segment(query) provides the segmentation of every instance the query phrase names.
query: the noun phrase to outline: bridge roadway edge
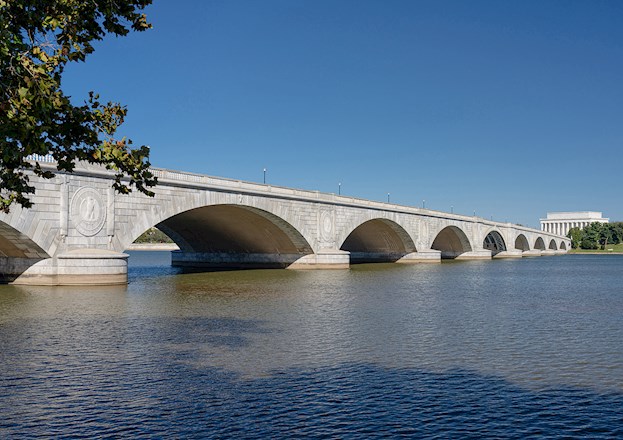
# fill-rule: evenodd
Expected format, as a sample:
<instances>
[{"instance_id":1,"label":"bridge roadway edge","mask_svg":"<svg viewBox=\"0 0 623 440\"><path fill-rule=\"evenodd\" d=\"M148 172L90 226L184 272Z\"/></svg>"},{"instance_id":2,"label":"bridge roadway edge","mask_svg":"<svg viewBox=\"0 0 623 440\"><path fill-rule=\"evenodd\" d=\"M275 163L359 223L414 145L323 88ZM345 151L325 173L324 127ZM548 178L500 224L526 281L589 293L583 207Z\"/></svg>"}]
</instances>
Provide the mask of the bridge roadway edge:
<instances>
[{"instance_id":1,"label":"bridge roadway edge","mask_svg":"<svg viewBox=\"0 0 623 440\"><path fill-rule=\"evenodd\" d=\"M268 212L288 222L310 243L311 251L304 255L272 254L195 252L190 249L172 254L172 265L215 267L284 267L291 269L346 269L355 261L394 261L401 264L422 263L440 263L443 253L433 247L433 242L439 233L450 226L464 230L469 247L453 256L458 259L518 258L525 256L556 255L567 252L558 246L569 247L567 238L509 223L494 222L480 218L306 190L302 190L162 169L153 169L160 182L155 191L168 196L152 199L135 192L128 196L112 193L110 187L112 172L99 167L82 164L72 173L57 172L54 181L36 181L37 192L43 188L46 195L37 197L33 209L0 216L0 223L5 223L17 233L29 238L41 252L34 256L0 256L0 273L5 281L22 284L57 285L86 284L127 284L127 255L123 252L131 242L126 243L135 232L127 232L132 227L146 229L159 223L156 214L169 215L173 213L167 203L185 196L184 203L168 203L183 211L222 203L257 210L271 206ZM413 253L407 248L394 258L388 253L339 249L346 239L359 225L376 219L392 224L414 240ZM108 212L96 234L80 232L76 226L75 200L89 201L91 196L99 201L101 209ZM482 235L495 230L510 246L498 252L482 248ZM513 243L518 234L532 242L529 250L512 249ZM539 239L551 248L534 250L535 241Z\"/></svg>"}]
</instances>

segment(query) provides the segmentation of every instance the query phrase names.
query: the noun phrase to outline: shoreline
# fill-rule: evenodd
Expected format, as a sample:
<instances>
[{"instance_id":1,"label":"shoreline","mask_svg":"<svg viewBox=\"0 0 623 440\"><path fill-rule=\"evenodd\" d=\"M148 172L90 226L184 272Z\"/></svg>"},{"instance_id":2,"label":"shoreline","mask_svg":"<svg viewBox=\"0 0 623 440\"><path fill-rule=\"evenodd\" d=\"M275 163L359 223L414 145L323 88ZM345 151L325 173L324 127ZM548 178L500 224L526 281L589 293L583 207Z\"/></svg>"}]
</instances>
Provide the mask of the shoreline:
<instances>
[{"instance_id":1,"label":"shoreline","mask_svg":"<svg viewBox=\"0 0 623 440\"><path fill-rule=\"evenodd\" d=\"M571 255L623 255L623 252L617 252L611 251L613 252L605 251L586 251L578 252L570 251L566 254Z\"/></svg>"}]
</instances>

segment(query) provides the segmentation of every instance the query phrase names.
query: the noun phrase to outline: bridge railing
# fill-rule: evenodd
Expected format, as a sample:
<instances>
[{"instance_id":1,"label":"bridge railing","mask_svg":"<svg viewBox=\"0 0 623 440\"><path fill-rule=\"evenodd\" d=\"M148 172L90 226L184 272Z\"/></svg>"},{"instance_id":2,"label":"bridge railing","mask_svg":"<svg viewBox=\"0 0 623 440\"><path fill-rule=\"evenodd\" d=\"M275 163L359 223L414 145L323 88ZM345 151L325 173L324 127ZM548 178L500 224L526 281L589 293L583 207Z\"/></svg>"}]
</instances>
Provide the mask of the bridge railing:
<instances>
[{"instance_id":1,"label":"bridge railing","mask_svg":"<svg viewBox=\"0 0 623 440\"><path fill-rule=\"evenodd\" d=\"M223 177L216 177L203 174L158 168L152 168L151 172L163 182L178 182L193 185L209 187L232 191L237 191L260 194L268 194L289 198L299 198L321 202L347 204L376 209L391 210L435 217L440 217L464 221L476 221L483 224L500 227L506 227L511 226L519 230L534 232L537 229L505 222L498 222L479 217L450 213L441 211L366 199L329 193L325 193L315 190L307 190L245 181ZM49 164L56 163L52 155L29 155L28 160ZM112 174L112 172L103 168L97 173ZM552 237L557 235L542 231L538 231Z\"/></svg>"},{"instance_id":2,"label":"bridge railing","mask_svg":"<svg viewBox=\"0 0 623 440\"><path fill-rule=\"evenodd\" d=\"M27 156L26 159L27 160L35 162L48 163L55 163L56 161L52 155L48 154L49 155L43 155L33 154Z\"/></svg>"}]
</instances>

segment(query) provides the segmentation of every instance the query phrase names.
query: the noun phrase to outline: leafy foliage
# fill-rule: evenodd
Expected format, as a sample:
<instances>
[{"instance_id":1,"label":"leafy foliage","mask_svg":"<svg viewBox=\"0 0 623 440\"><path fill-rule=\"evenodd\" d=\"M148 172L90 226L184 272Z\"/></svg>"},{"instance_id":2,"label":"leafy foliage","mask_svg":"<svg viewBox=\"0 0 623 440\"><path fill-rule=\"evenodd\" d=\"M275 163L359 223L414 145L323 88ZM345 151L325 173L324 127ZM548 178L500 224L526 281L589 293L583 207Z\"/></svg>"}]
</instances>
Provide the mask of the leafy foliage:
<instances>
[{"instance_id":1,"label":"leafy foliage","mask_svg":"<svg viewBox=\"0 0 623 440\"><path fill-rule=\"evenodd\" d=\"M173 240L164 233L158 229L153 227L146 231L140 236L135 240L135 243L173 243Z\"/></svg>"},{"instance_id":2,"label":"leafy foliage","mask_svg":"<svg viewBox=\"0 0 623 440\"><path fill-rule=\"evenodd\" d=\"M595 222L582 229L576 228L572 228L566 236L572 239L572 248L591 249L604 249L609 244L618 244L623 243L623 222L605 223Z\"/></svg>"},{"instance_id":3,"label":"leafy foliage","mask_svg":"<svg viewBox=\"0 0 623 440\"><path fill-rule=\"evenodd\" d=\"M72 171L78 161L100 164L115 172L114 186L120 193L129 193L132 185L145 194L154 195L148 188L156 184L156 179L149 170L149 147L132 148L132 141L126 138L116 139L115 132L124 120L128 109L117 102L102 103L93 91L82 105L74 105L61 89L62 74L67 63L84 61L87 55L93 52L93 43L108 34L126 36L131 30L141 31L151 28L142 11L152 0L117 0L113 1L79 0L0 0L0 211L7 212L14 202L29 208L32 204L27 196L35 192L24 169L32 169L36 175L51 179L53 174L28 160L29 155L50 155L56 160L58 171Z\"/></svg>"}]
</instances>

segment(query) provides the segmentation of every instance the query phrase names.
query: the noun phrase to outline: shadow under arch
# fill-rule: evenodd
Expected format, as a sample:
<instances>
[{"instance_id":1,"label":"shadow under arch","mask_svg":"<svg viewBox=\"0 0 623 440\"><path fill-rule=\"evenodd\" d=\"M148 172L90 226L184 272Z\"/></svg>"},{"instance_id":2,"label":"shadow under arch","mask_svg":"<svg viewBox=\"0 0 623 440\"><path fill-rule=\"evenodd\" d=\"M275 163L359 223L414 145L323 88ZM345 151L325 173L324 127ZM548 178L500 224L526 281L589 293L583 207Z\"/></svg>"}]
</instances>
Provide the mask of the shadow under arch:
<instances>
[{"instance_id":1,"label":"shadow under arch","mask_svg":"<svg viewBox=\"0 0 623 440\"><path fill-rule=\"evenodd\" d=\"M535 242L535 246L534 247L535 249L544 250L546 249L544 241L542 238L543 237L538 237Z\"/></svg>"},{"instance_id":2,"label":"shadow under arch","mask_svg":"<svg viewBox=\"0 0 623 440\"><path fill-rule=\"evenodd\" d=\"M559 249L563 250L567 250L567 247L565 242L563 241L561 241L559 248Z\"/></svg>"},{"instance_id":3,"label":"shadow under arch","mask_svg":"<svg viewBox=\"0 0 623 440\"><path fill-rule=\"evenodd\" d=\"M50 257L39 245L26 235L4 222L0 222L0 283L8 283L13 281L34 264Z\"/></svg>"},{"instance_id":4,"label":"shadow under arch","mask_svg":"<svg viewBox=\"0 0 623 440\"><path fill-rule=\"evenodd\" d=\"M172 252L172 264L179 266L210 268L285 268L302 257L313 253L311 246L298 230L285 220L269 212L249 206L231 205L210 205L183 212L166 219L155 226L167 235L179 246L180 250Z\"/></svg>"},{"instance_id":5,"label":"shadow under arch","mask_svg":"<svg viewBox=\"0 0 623 440\"><path fill-rule=\"evenodd\" d=\"M521 250L525 252L530 250L529 242L524 234L519 234L515 240L515 245L514 243L515 249Z\"/></svg>"},{"instance_id":6,"label":"shadow under arch","mask_svg":"<svg viewBox=\"0 0 623 440\"><path fill-rule=\"evenodd\" d=\"M453 259L458 257L463 253L472 251L472 247L465 233L459 228L455 226L447 226L438 233L433 242L431 248L435 250L441 251L441 259Z\"/></svg>"},{"instance_id":7,"label":"shadow under arch","mask_svg":"<svg viewBox=\"0 0 623 440\"><path fill-rule=\"evenodd\" d=\"M483 241L483 248L491 251L492 256L493 256L499 253L507 250L505 242L501 234L497 230L493 230L488 233Z\"/></svg>"},{"instance_id":8,"label":"shadow under arch","mask_svg":"<svg viewBox=\"0 0 623 440\"><path fill-rule=\"evenodd\" d=\"M551 239L548 248L550 250L556 250L558 249L556 243L554 239Z\"/></svg>"},{"instance_id":9,"label":"shadow under arch","mask_svg":"<svg viewBox=\"0 0 623 440\"><path fill-rule=\"evenodd\" d=\"M394 262L410 253L416 252L416 247L411 237L403 227L393 221L385 219L372 219L361 224L352 231L345 240L340 249L341 250L350 252L350 262L353 264L375 262Z\"/></svg>"}]
</instances>

